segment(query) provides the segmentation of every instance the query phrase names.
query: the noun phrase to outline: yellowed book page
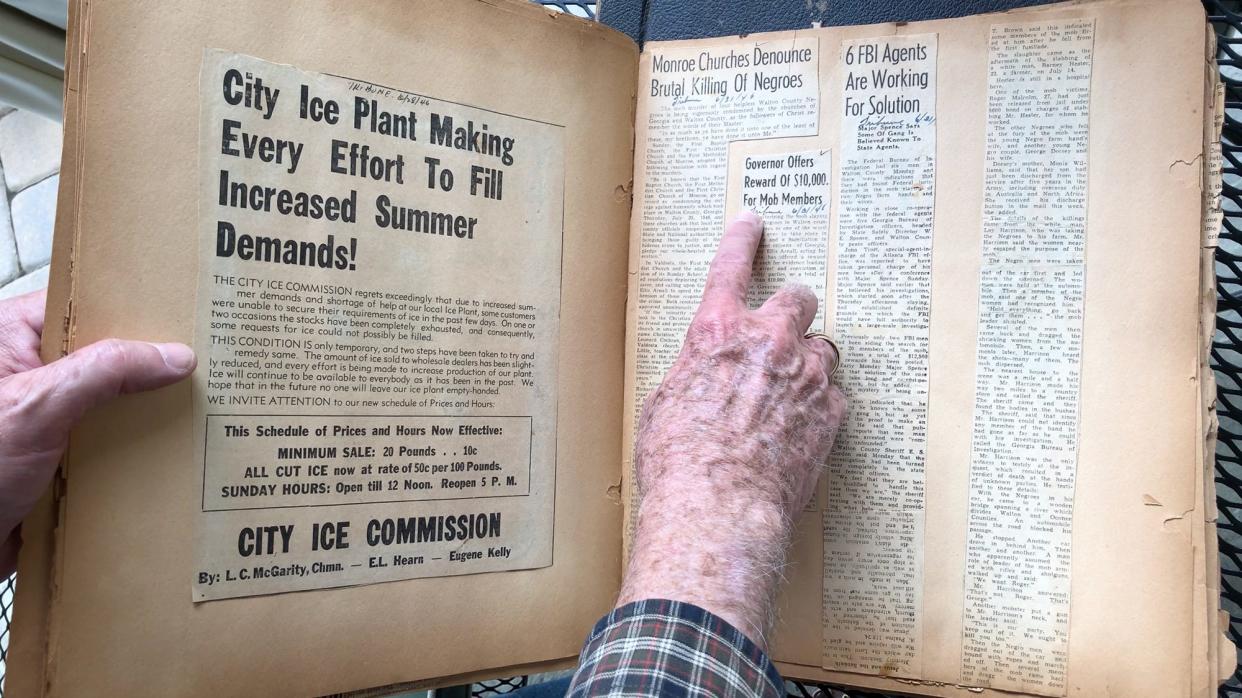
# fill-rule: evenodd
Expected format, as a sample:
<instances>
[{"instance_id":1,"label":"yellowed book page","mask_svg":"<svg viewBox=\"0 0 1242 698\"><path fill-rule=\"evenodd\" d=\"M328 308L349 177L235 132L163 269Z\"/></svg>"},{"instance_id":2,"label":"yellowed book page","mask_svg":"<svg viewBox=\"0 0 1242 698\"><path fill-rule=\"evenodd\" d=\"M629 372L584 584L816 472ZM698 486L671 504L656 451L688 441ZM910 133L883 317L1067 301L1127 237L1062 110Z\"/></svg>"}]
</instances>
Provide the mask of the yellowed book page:
<instances>
[{"instance_id":1,"label":"yellowed book page","mask_svg":"<svg viewBox=\"0 0 1242 698\"><path fill-rule=\"evenodd\" d=\"M505 178L503 199L532 213L531 224L487 214L496 199L469 200L470 163L495 167L492 155L444 152L443 163L455 173L462 202L424 195L428 153L407 145L408 182L382 185L394 202L478 218L474 239L380 229L376 186L333 173L334 191L359 190L357 233L342 230L333 241L357 237L354 278L396 263L409 247L390 248L402 236L457 247L474 243L533 245L504 258L536 262L532 278L560 288L531 290L535 297L559 299L559 326L539 363L538 396L521 415L555 405L533 435L530 424L513 428L541 458L555 452L555 474L546 467L533 486L546 500L532 511L533 545L542 549L506 571L398 581L286 593L280 579L261 596L195 603L190 596L201 570L195 539L204 502L204 453L196 448L191 386L125 399L87 419L73 435L67 473L71 495L62 496L58 585L54 591L44 695L313 695L418 681L575 656L591 624L612 605L619 580L621 510L609 495L620 459L618 420L599 416L620 414L628 199L621 195L632 173L631 134L636 51L631 42L609 30L521 3L383 2L338 7L227 2L159 12L130 2L90 7L80 88L91 106L80 115L79 206L74 237L73 341L76 346L110 335L191 342L195 337L202 213L201 189L200 128L204 50L210 48L319 75L333 75L438 101L424 104L469 121L472 108L554 125L561 141L536 134L530 145L548 146L550 190L531 201L531 184ZM517 264L460 252L425 258L456 269L443 297L467 287L479 301L518 302L518 294L500 287ZM330 226L267 218L261 229L256 217L238 231L325 243ZM297 174L268 162L256 167L267 186L298 189ZM328 170L332 135L306 144L305 167ZM379 145L389 138L353 128L345 103L338 138ZM239 119L247 132L298 141L266 128L259 109ZM366 546L368 518L349 526L350 551ZM541 631L519 643L496 628L520 628L534 622ZM300 79L275 107L298 113ZM299 280L300 266L244 276ZM341 527L319 528L321 545L341 542ZM39 673L39 665L9 666L10 675ZM550 264L546 235L554 235L560 258ZM419 266L410 264L405 288L419 282ZM424 504L414 501L400 516L417 516ZM455 432L463 423L449 407L450 421ZM487 122L500 133L512 121ZM271 460L276 452L267 445L258 455ZM390 407L403 418L418 412ZM341 521L329 515L309 524Z\"/></svg>"},{"instance_id":2,"label":"yellowed book page","mask_svg":"<svg viewBox=\"0 0 1242 698\"><path fill-rule=\"evenodd\" d=\"M1217 524L1218 514L1215 482L1218 420L1216 375L1210 364L1209 355L1216 335L1217 289L1215 254L1223 220L1221 205L1222 168L1221 134L1225 115L1225 93L1217 62L1217 36L1211 24L1206 27L1205 67L1206 101L1204 125L1205 157L1203 161L1204 192L1201 276L1201 333L1202 353L1200 389L1203 410L1200 431L1203 441L1202 474L1204 571L1202 611L1206 614L1206 651L1196 650L1196 656L1206 653L1210 666L1201 672L1196 666L1194 686L1196 693L1207 696L1216 695L1218 685L1233 675L1237 660L1237 649L1229 636L1230 618L1221 607L1222 578Z\"/></svg>"},{"instance_id":3,"label":"yellowed book page","mask_svg":"<svg viewBox=\"0 0 1242 698\"><path fill-rule=\"evenodd\" d=\"M937 695L1189 695L1209 657L1192 654L1201 591L1204 529L1183 516L1202 501L1198 334L1203 181L1197 157L1204 152L1203 10L1195 1L1126 0L1069 4L946 21L799 31L797 37L817 40L820 113L816 135L732 146L729 157L730 187L722 212L741 205L746 157L827 149L833 154L825 325L840 333L838 298L852 262L840 251L850 176L843 142L849 46L934 35L935 135L927 354L927 406L922 491L923 527L903 557L906 596L887 592L877 599L906 612L907 634L868 633L852 655L823 643L841 630L825 626L827 581L851 574L826 566L823 534L800 521L773 652L787 675L886 690ZM995 403L998 371L981 369L981 360L1020 339L1048 359L1031 367L1050 371L1046 392L1024 410L1048 414L1035 431L996 426L998 435L1032 437L1055 430L1061 467L1029 482L1013 475L1021 462L1006 456L989 466L985 434L976 434L977 410L1004 422L1006 406ZM1057 94L1051 124L1030 113L1032 149L1050 139L1061 144L1047 171L1035 171L1033 197L1057 198L1058 217L1036 220L1079 233L1042 241L1001 207L985 226L986 198L1027 215L1017 174L1037 164L1004 159L1020 150L989 103L1016 114L1033 101L1003 70L1033 46L1029 78L1074 68ZM638 140L631 268L631 346L626 378L631 430L645 357L641 329L650 313L669 336L681 337L659 308L696 302L698 287L670 290L648 311L641 268L661 245L683 240L675 227L658 240L641 198L650 133ZM1030 294L1058 312L1019 327L1006 327L999 306L1024 300L1014 287L1019 267ZM652 55L793 38L788 34L647 45L640 86L647 86ZM1048 556L1025 563L1002 556L1007 529ZM874 624L877 592L890 587L871 584L856 617ZM657 102L640 89L638 124L649 123ZM871 669L837 671L843 656ZM992 44L1008 30L1023 46L996 45ZM831 513L835 499L821 488L821 509ZM908 300L920 296L904 285L892 292ZM882 559L883 549L874 546L858 551ZM876 489L890 498L915 490ZM988 173L990 120L994 174ZM1142 81L1141 95L1124 87ZM981 345L992 334L1005 341Z\"/></svg>"}]
</instances>

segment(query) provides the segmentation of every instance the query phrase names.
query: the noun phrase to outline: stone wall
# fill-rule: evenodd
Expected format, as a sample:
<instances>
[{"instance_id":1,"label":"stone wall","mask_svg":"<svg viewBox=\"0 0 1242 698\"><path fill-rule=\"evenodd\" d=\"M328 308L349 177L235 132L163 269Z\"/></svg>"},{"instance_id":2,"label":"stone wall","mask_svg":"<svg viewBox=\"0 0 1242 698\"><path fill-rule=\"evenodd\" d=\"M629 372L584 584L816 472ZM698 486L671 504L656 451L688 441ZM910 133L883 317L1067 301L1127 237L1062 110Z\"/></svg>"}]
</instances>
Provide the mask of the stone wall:
<instances>
[{"instance_id":1,"label":"stone wall","mask_svg":"<svg viewBox=\"0 0 1242 698\"><path fill-rule=\"evenodd\" d=\"M58 187L62 131L60 124L28 112L18 111L0 104L0 299L20 294L46 286Z\"/></svg>"}]
</instances>

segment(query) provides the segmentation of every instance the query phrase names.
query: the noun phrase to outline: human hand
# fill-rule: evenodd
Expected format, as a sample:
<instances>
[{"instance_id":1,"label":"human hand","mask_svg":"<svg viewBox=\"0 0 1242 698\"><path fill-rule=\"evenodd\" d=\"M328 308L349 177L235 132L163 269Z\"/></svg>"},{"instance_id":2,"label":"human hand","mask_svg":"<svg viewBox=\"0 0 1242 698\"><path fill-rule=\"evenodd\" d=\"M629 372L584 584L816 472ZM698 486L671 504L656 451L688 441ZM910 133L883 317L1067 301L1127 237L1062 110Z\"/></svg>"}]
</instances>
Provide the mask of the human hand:
<instances>
[{"instance_id":1,"label":"human hand","mask_svg":"<svg viewBox=\"0 0 1242 698\"><path fill-rule=\"evenodd\" d=\"M197 361L191 348L182 344L158 344L110 339L91 344L45 366L39 356L46 293L40 291L0 302L0 541L0 577L6 577L13 572L20 543L19 525L49 484L64 451L71 427L86 411L121 394L152 390L178 381L192 374Z\"/></svg>"},{"instance_id":2,"label":"human hand","mask_svg":"<svg viewBox=\"0 0 1242 698\"><path fill-rule=\"evenodd\" d=\"M658 388L646 400L639 423L635 463L640 502L631 555L618 606L651 597L691 602L725 619L763 647L774 620L775 595L795 519L809 502L845 413L845 397L829 378L839 358L826 341L803 338L816 314L817 298L806 286L783 287L758 310L749 310L745 302L754 258L762 233L762 220L746 212L729 224L710 269L700 309L690 325L682 351Z\"/></svg>"}]
</instances>

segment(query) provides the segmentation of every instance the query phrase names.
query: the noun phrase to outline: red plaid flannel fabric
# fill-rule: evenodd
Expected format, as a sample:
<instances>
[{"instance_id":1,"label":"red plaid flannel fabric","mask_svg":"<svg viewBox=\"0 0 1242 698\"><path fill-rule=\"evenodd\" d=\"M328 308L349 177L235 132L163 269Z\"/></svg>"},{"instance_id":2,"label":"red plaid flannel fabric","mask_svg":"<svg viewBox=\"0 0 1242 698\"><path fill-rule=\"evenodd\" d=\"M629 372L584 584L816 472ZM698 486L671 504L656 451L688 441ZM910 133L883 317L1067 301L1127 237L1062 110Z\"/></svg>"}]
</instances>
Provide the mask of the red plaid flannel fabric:
<instances>
[{"instance_id":1,"label":"red plaid flannel fabric","mask_svg":"<svg viewBox=\"0 0 1242 698\"><path fill-rule=\"evenodd\" d=\"M567 694L568 698L585 698L589 696L672 696L707 697L760 696L764 698L780 698L785 695L782 679L766 654L741 632L723 620L694 605L666 600L644 600L616 609L595 626L580 655L580 662Z\"/></svg>"}]
</instances>

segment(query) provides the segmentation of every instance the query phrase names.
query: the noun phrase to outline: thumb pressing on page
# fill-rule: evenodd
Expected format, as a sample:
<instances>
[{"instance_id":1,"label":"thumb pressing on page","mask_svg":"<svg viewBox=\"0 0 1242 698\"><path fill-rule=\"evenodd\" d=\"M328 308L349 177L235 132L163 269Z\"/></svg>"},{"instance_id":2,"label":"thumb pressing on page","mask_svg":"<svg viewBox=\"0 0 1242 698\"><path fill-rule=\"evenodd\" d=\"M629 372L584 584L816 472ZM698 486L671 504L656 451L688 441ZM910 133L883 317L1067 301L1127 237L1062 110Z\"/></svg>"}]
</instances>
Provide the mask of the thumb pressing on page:
<instances>
[{"instance_id":1,"label":"thumb pressing on page","mask_svg":"<svg viewBox=\"0 0 1242 698\"><path fill-rule=\"evenodd\" d=\"M43 366L39 353L46 293L41 291L0 302L0 541L0 576L8 576L14 570L20 541L17 528L48 485L66 445L70 428L89 410L123 394L153 390L187 378L195 368L196 359L190 347L176 343L164 344L108 339L86 346L59 360Z\"/></svg>"}]
</instances>

